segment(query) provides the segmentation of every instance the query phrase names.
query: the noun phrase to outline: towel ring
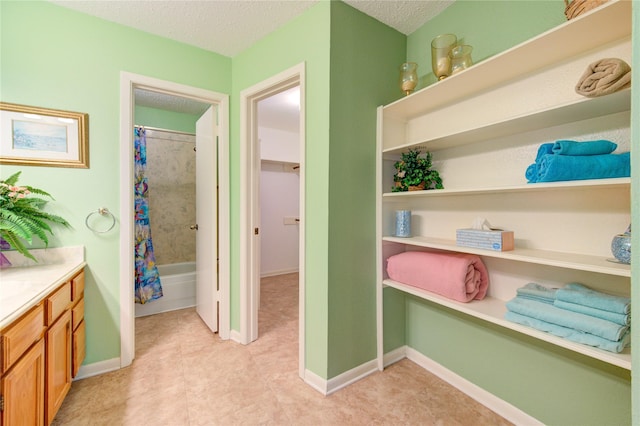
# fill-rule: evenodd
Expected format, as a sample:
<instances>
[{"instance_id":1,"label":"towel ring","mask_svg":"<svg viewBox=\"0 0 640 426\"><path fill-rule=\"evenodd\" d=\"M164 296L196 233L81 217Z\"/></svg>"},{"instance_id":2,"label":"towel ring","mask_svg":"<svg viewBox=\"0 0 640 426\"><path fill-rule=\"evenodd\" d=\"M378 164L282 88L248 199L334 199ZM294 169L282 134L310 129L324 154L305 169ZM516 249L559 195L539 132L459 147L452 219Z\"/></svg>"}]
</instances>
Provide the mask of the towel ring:
<instances>
[{"instance_id":1,"label":"towel ring","mask_svg":"<svg viewBox=\"0 0 640 426\"><path fill-rule=\"evenodd\" d=\"M100 207L97 211L90 212L87 216L85 220L85 224L87 228L94 232L99 233L104 233L108 232L113 229L116 223L116 219L114 215L110 212L108 208L104 207ZM103 230L97 230L93 228L89 225L89 220L94 214L98 214L102 216L110 216L112 223L107 229Z\"/></svg>"}]
</instances>

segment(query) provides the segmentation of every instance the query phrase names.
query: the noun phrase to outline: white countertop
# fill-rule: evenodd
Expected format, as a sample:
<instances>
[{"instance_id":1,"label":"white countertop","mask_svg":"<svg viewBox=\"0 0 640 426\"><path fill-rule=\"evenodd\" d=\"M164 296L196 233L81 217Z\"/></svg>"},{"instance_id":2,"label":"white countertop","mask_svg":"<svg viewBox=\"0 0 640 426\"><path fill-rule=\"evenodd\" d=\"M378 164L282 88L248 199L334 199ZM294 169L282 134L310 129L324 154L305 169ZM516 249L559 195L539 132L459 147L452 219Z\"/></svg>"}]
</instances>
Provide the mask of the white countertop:
<instances>
[{"instance_id":1,"label":"white countertop","mask_svg":"<svg viewBox=\"0 0 640 426\"><path fill-rule=\"evenodd\" d=\"M84 246L29 250L38 259L37 263L14 251L6 251L2 253L12 262L12 266L0 270L0 329L9 324L38 303L45 296L61 284L69 280L86 265L84 258Z\"/></svg>"}]
</instances>

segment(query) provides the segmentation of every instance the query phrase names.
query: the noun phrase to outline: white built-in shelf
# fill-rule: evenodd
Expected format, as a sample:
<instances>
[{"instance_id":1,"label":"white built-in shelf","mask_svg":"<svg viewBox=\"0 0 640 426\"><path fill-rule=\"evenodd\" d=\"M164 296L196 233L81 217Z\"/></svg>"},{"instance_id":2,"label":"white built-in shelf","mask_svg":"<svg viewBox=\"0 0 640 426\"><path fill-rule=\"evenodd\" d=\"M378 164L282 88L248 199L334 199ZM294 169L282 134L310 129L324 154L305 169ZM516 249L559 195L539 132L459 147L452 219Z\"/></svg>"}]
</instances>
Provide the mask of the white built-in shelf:
<instances>
[{"instance_id":1,"label":"white built-in shelf","mask_svg":"<svg viewBox=\"0 0 640 426\"><path fill-rule=\"evenodd\" d=\"M602 6L573 19L542 34L477 64L463 71L431 85L384 107L384 116L398 120L409 120L440 108L448 104L502 84L512 79L564 61L569 58L629 36L631 32L631 1L619 0L606 3Z\"/></svg>"},{"instance_id":2,"label":"white built-in shelf","mask_svg":"<svg viewBox=\"0 0 640 426\"><path fill-rule=\"evenodd\" d=\"M631 270L630 265L617 262L614 257L608 258L590 255L545 250L522 248L516 248L510 251L497 251L460 246L456 245L455 240L442 239L419 236L404 238L400 237L386 236L382 240L412 246L457 252L468 253L489 257L556 267L627 277L631 277Z\"/></svg>"},{"instance_id":3,"label":"white built-in shelf","mask_svg":"<svg viewBox=\"0 0 640 426\"><path fill-rule=\"evenodd\" d=\"M420 209L428 219L430 206L451 205L448 217L440 216L444 222L453 223L472 209L474 196L480 195L500 207L514 193L524 193L530 210L534 210L536 202L552 192L568 198L571 208L558 214L566 220L604 223L617 214L626 214L624 206L611 213L594 209L594 202L610 190L616 190L615 194L631 193L631 178L603 179L483 187L475 186L473 171L463 167L463 177L469 186L436 190L389 193L393 183L385 173L390 170L385 161L394 161L410 148L432 151L465 145L469 155L480 157L496 147L486 141L501 140L573 123L579 128L590 120L631 112L631 90L624 90L602 97L588 98L566 91L557 97L511 109L498 109L495 114L480 115L476 120L462 120L438 126L432 124L446 113L448 117L456 117L478 108L491 108L498 99L516 102L537 90L549 75L558 75L564 88L575 83L562 74L568 63L579 63L583 57L592 57L597 53L603 55L620 46L630 51L632 27L631 11L632 1L612 0L603 5L514 47L386 106L378 109L378 167L377 186L380 204L377 212L378 266L378 364L382 365L384 346L382 287L390 287L446 307L625 369L631 369L630 349L617 354L580 344L505 320L505 301L489 297L481 301L462 303L410 286L384 278L384 263L389 254L418 248L475 254L487 258L502 259L507 262L493 262L498 270L503 267L515 272L522 268L521 281L541 268L530 268L512 263L519 262L626 278L631 278L631 267L602 256L547 250L520 247L504 252L457 246L455 240L419 236L406 238L383 235L384 223L389 223L394 204L401 203ZM512 284L510 274L499 275L491 282L495 290ZM542 235L538 240L530 241L531 246L554 248L554 242ZM469 197L469 204L455 204L441 197ZM453 167L466 164L457 157L443 156ZM510 91L511 87L522 88L523 93ZM588 233L588 227L575 227ZM551 212L541 212L549 217ZM517 94L505 96L506 92Z\"/></svg>"},{"instance_id":4,"label":"white built-in shelf","mask_svg":"<svg viewBox=\"0 0 640 426\"><path fill-rule=\"evenodd\" d=\"M631 178L611 178L609 179L599 179L568 181L538 183L519 185L502 186L481 188L438 189L417 191L391 192L382 194L386 201L391 201L395 199L399 201L404 201L408 198L429 197L457 196L462 195L497 194L504 193L548 191L557 190L563 191L574 190L605 189L619 187L630 187L631 182Z\"/></svg>"},{"instance_id":5,"label":"white built-in shelf","mask_svg":"<svg viewBox=\"0 0 640 426\"><path fill-rule=\"evenodd\" d=\"M418 288L403 284L386 278L383 282L383 285L394 288L421 298L466 314L547 342L628 370L631 370L631 353L629 347L621 353L615 353L606 351L593 347L580 344L528 327L505 320L504 316L507 311L504 301L495 298L487 297L482 300L475 300L468 303L461 303Z\"/></svg>"},{"instance_id":6,"label":"white built-in shelf","mask_svg":"<svg viewBox=\"0 0 640 426\"><path fill-rule=\"evenodd\" d=\"M475 127L460 127L454 132L431 139L410 141L399 146L383 150L384 155L394 158L411 148L419 148L424 151L432 151L475 143L519 133L537 130L575 121L585 120L630 110L630 98L631 90L627 89L605 96L592 98L582 97L577 97L563 105L559 105L513 117L505 117L499 121L485 124ZM464 121L460 122L464 126Z\"/></svg>"}]
</instances>

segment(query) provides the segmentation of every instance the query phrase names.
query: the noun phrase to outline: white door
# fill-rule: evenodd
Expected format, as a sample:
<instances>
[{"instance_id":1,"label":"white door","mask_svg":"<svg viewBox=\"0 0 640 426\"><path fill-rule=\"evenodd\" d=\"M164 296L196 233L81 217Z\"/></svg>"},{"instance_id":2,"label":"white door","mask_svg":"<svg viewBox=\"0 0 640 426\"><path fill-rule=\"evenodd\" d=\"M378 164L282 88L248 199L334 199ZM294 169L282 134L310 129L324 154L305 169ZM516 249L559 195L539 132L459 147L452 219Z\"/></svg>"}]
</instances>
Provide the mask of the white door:
<instances>
[{"instance_id":1,"label":"white door","mask_svg":"<svg viewBox=\"0 0 640 426\"><path fill-rule=\"evenodd\" d=\"M217 131L215 110L212 105L198 120L196 126L196 220L197 224L196 237L196 311L202 319L213 332L218 332L218 251L217 160Z\"/></svg>"}]
</instances>

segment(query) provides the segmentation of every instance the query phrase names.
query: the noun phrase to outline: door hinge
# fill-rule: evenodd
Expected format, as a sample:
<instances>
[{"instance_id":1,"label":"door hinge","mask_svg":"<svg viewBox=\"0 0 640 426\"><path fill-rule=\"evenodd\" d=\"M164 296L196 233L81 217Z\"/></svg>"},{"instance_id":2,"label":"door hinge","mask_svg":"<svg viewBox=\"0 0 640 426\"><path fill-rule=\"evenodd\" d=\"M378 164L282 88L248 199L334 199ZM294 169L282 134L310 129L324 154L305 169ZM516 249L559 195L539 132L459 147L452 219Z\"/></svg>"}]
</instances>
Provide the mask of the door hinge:
<instances>
[{"instance_id":1,"label":"door hinge","mask_svg":"<svg viewBox=\"0 0 640 426\"><path fill-rule=\"evenodd\" d=\"M259 228L257 227L255 228L254 229L254 233L255 235L259 235Z\"/></svg>"},{"instance_id":2,"label":"door hinge","mask_svg":"<svg viewBox=\"0 0 640 426\"><path fill-rule=\"evenodd\" d=\"M0 411L4 411L4 396L2 395L0 395Z\"/></svg>"}]
</instances>

